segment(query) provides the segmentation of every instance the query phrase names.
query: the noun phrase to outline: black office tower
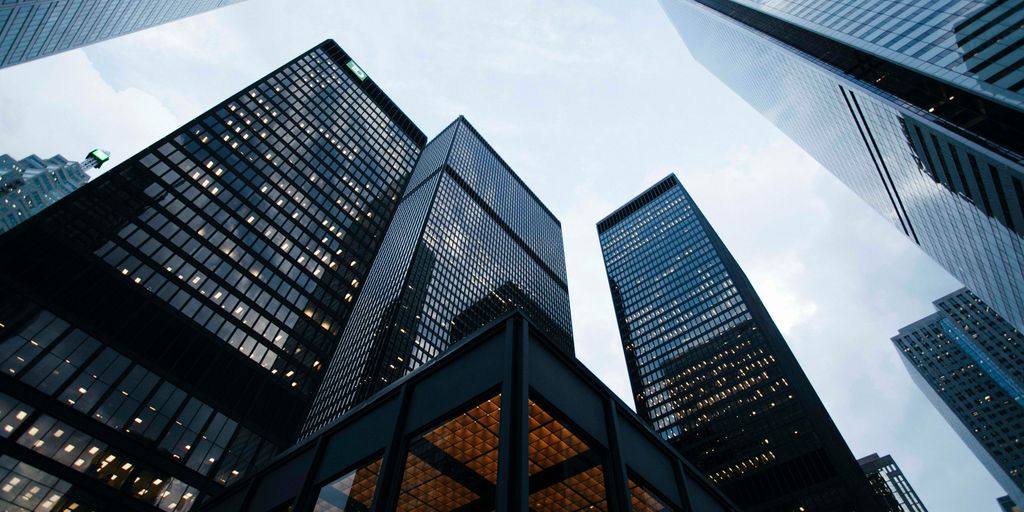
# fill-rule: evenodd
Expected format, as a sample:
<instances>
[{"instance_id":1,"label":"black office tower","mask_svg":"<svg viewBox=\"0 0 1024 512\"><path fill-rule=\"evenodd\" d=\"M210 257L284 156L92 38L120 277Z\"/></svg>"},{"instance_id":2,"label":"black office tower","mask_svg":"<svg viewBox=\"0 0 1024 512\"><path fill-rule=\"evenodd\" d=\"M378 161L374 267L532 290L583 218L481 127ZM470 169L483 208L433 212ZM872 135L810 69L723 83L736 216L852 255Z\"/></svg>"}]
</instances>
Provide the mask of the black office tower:
<instances>
[{"instance_id":1,"label":"black office tower","mask_svg":"<svg viewBox=\"0 0 1024 512\"><path fill-rule=\"evenodd\" d=\"M507 312L520 307L541 330L568 353L573 351L563 243L560 223L466 120L460 117L428 144L422 154L355 309L327 371L327 377L303 429L304 435L315 431L392 382L443 353L453 342Z\"/></svg>"},{"instance_id":2,"label":"black office tower","mask_svg":"<svg viewBox=\"0 0 1024 512\"><path fill-rule=\"evenodd\" d=\"M0 465L12 487L1 489L2 507L89 510L188 510L201 494L214 494L293 442L364 281L426 139L354 61L329 40L249 86L0 238L0 419Z\"/></svg>"},{"instance_id":3,"label":"black office tower","mask_svg":"<svg viewBox=\"0 0 1024 512\"><path fill-rule=\"evenodd\" d=\"M1024 331L1024 184L1024 8L1020 1L838 0L802 0L798 2L774 2L763 0L661 0L662 5L694 57L935 260L1020 330Z\"/></svg>"},{"instance_id":4,"label":"black office tower","mask_svg":"<svg viewBox=\"0 0 1024 512\"><path fill-rule=\"evenodd\" d=\"M878 506L856 461L749 281L676 177L670 175L598 223L598 230L637 412L746 511L838 510L873 510Z\"/></svg>"}]
</instances>

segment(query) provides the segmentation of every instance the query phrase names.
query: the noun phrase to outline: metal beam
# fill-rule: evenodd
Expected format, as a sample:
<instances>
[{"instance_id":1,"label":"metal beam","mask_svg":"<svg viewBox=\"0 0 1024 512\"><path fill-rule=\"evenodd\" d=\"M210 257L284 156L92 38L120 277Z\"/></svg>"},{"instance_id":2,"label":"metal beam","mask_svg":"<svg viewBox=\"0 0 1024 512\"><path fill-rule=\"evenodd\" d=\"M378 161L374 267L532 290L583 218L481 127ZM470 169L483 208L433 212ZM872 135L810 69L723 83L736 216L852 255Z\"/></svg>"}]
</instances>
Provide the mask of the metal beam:
<instances>
[{"instance_id":1,"label":"metal beam","mask_svg":"<svg viewBox=\"0 0 1024 512\"><path fill-rule=\"evenodd\" d=\"M502 389L500 423L500 443L498 461L498 481L496 511L501 512L528 512L529 483L527 478L528 464L528 398L529 378L526 366L529 345L528 328L520 316L514 315L505 322L506 330L503 337L505 345L505 365Z\"/></svg>"}]
</instances>

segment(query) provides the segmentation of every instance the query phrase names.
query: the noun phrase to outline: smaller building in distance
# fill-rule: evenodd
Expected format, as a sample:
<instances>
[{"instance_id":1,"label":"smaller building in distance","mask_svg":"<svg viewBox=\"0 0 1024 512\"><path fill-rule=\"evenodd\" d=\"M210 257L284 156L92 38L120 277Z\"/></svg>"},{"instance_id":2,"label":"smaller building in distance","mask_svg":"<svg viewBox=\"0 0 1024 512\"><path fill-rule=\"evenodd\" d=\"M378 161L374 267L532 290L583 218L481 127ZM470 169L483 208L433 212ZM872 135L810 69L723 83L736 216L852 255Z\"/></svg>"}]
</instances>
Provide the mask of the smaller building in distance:
<instances>
[{"instance_id":1,"label":"smaller building in distance","mask_svg":"<svg viewBox=\"0 0 1024 512\"><path fill-rule=\"evenodd\" d=\"M1009 496L1003 496L996 499L1003 512L1020 512L1020 509Z\"/></svg>"},{"instance_id":2,"label":"smaller building in distance","mask_svg":"<svg viewBox=\"0 0 1024 512\"><path fill-rule=\"evenodd\" d=\"M900 352L911 377L956 432L1016 503L1024 502L1024 390L1024 336L969 290L961 289L934 302L938 312L903 328L892 340Z\"/></svg>"},{"instance_id":3,"label":"smaller building in distance","mask_svg":"<svg viewBox=\"0 0 1024 512\"><path fill-rule=\"evenodd\" d=\"M271 465L198 509L207 512L311 510L322 511L395 510L433 512L489 510L549 512L602 510L724 512L738 509L661 438L649 430L631 410L578 361L529 322L521 311L515 311L484 327L427 364L395 382L274 461Z\"/></svg>"},{"instance_id":4,"label":"smaller building in distance","mask_svg":"<svg viewBox=\"0 0 1024 512\"><path fill-rule=\"evenodd\" d=\"M887 512L927 512L927 509L899 467L890 455L880 456L875 453L857 460L868 479L869 484L882 501Z\"/></svg>"},{"instance_id":5,"label":"smaller building in distance","mask_svg":"<svg viewBox=\"0 0 1024 512\"><path fill-rule=\"evenodd\" d=\"M9 155L0 155L0 235L81 187L89 180L88 170L99 167L109 159L109 153L98 149L93 151L81 162L72 162L58 154L46 160L34 155L17 161Z\"/></svg>"}]
</instances>

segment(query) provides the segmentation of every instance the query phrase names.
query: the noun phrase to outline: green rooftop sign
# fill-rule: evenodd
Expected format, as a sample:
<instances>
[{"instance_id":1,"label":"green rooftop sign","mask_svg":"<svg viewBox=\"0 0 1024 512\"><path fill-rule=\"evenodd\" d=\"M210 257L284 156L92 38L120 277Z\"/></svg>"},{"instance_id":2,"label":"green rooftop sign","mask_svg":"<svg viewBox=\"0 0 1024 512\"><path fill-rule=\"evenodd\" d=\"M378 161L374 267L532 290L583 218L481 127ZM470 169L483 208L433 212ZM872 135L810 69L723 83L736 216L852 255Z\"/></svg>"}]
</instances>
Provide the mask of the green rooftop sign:
<instances>
[{"instance_id":1,"label":"green rooftop sign","mask_svg":"<svg viewBox=\"0 0 1024 512\"><path fill-rule=\"evenodd\" d=\"M367 80L368 76L354 60L349 60L346 66L358 77L360 81Z\"/></svg>"},{"instance_id":2,"label":"green rooftop sign","mask_svg":"<svg viewBox=\"0 0 1024 512\"><path fill-rule=\"evenodd\" d=\"M109 153L100 149L93 149L88 155L92 157L97 160L98 163L103 163L109 161L110 157Z\"/></svg>"}]
</instances>

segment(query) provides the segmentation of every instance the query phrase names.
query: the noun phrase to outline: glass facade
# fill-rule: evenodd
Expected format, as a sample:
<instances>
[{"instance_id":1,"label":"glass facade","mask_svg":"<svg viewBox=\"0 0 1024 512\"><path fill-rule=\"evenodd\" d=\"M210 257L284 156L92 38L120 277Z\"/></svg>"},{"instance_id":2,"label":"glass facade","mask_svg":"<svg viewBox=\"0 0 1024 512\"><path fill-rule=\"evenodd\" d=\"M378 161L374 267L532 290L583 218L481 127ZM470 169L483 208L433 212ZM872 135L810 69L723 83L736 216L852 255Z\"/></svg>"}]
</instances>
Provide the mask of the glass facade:
<instances>
[{"instance_id":1,"label":"glass facade","mask_svg":"<svg viewBox=\"0 0 1024 512\"><path fill-rule=\"evenodd\" d=\"M872 454L858 460L858 461L873 490L883 501L886 507L882 509L888 512L927 512L926 508L917 494L899 467L890 455L880 456Z\"/></svg>"},{"instance_id":2,"label":"glass facade","mask_svg":"<svg viewBox=\"0 0 1024 512\"><path fill-rule=\"evenodd\" d=\"M370 79L357 76L347 65L351 58L328 40L243 90L0 238L0 361L5 401L29 408L8 433L4 452L74 486L87 485L105 509L188 510L202 494L215 494L293 443L369 270L426 138Z\"/></svg>"},{"instance_id":3,"label":"glass facade","mask_svg":"<svg viewBox=\"0 0 1024 512\"><path fill-rule=\"evenodd\" d=\"M845 443L747 279L675 176L669 176L597 224L599 235L638 413L745 510L852 509L873 510L874 502L864 478Z\"/></svg>"},{"instance_id":4,"label":"glass facade","mask_svg":"<svg viewBox=\"0 0 1024 512\"><path fill-rule=\"evenodd\" d=\"M481 328L424 367L368 399L275 460L199 508L202 512L269 511L369 511L435 512L500 510L550 512L632 511L637 512L734 512L739 510L662 439L648 429L634 413L577 360L565 353L564 346L546 338L519 310L506 315Z\"/></svg>"},{"instance_id":5,"label":"glass facade","mask_svg":"<svg viewBox=\"0 0 1024 512\"><path fill-rule=\"evenodd\" d=\"M903 328L893 340L911 376L939 411L1015 502L1024 502L1024 347L1024 336L969 290L962 289L934 302L939 312Z\"/></svg>"},{"instance_id":6,"label":"glass facade","mask_svg":"<svg viewBox=\"0 0 1024 512\"><path fill-rule=\"evenodd\" d=\"M71 162L59 155L44 160L34 155L21 160L16 160L8 155L0 155L0 235L84 185L90 179L85 172L94 167L97 162L89 159L81 163Z\"/></svg>"},{"instance_id":7,"label":"glass facade","mask_svg":"<svg viewBox=\"0 0 1024 512\"><path fill-rule=\"evenodd\" d=\"M336 480L325 485L320 489L313 512L342 512L349 511L358 512L371 510L369 506L376 490L378 477L382 460L379 456L371 462L348 472Z\"/></svg>"},{"instance_id":8,"label":"glass facade","mask_svg":"<svg viewBox=\"0 0 1024 512\"><path fill-rule=\"evenodd\" d=\"M39 510L51 511L100 512L86 505L74 497L71 484L6 455L0 455L0 502L5 510L13 512L29 512Z\"/></svg>"},{"instance_id":9,"label":"glass facade","mask_svg":"<svg viewBox=\"0 0 1024 512\"><path fill-rule=\"evenodd\" d=\"M0 5L0 68L10 66L116 37L234 3L241 0L178 0L171 2L159 0L9 0Z\"/></svg>"},{"instance_id":10,"label":"glass facade","mask_svg":"<svg viewBox=\"0 0 1024 512\"><path fill-rule=\"evenodd\" d=\"M792 0L783 2L764 0L735 0L739 3L778 18L948 83L985 95L1018 108L1024 108L1024 31L1021 24L1024 19L1024 2L989 0L947 0L942 2L881 0Z\"/></svg>"},{"instance_id":11,"label":"glass facade","mask_svg":"<svg viewBox=\"0 0 1024 512\"><path fill-rule=\"evenodd\" d=\"M494 396L423 434L410 443L398 499L397 511L420 512L467 509L471 510L494 509L497 479L500 413L500 396Z\"/></svg>"},{"instance_id":12,"label":"glass facade","mask_svg":"<svg viewBox=\"0 0 1024 512\"><path fill-rule=\"evenodd\" d=\"M939 263L1018 328L1024 328L1024 210L1024 115L1018 105L937 79L890 54L880 58L843 39L817 34L775 11L785 11L853 32L858 37L876 38L899 49L920 36L904 53L943 35L893 15L868 17L864 12L883 2L831 2L828 12L811 9L818 1L768 3L724 0L663 0L662 4L692 54L710 70ZM999 6L967 24L991 24L992 31L1006 22L1016 27L1013 37L1019 39L1020 2L992 2L1016 10L1012 16ZM929 23L948 23L949 13L986 11L978 2L942 2L928 5L933 11ZM886 12L904 10L920 20L923 2L901 2Z\"/></svg>"},{"instance_id":13,"label":"glass facade","mask_svg":"<svg viewBox=\"0 0 1024 512\"><path fill-rule=\"evenodd\" d=\"M572 353L571 322L560 224L466 120L460 117L426 146L420 158L360 298L328 369L328 375L304 427L304 433L312 433L371 395L436 357L463 337L508 311L521 307L551 337Z\"/></svg>"}]
</instances>

